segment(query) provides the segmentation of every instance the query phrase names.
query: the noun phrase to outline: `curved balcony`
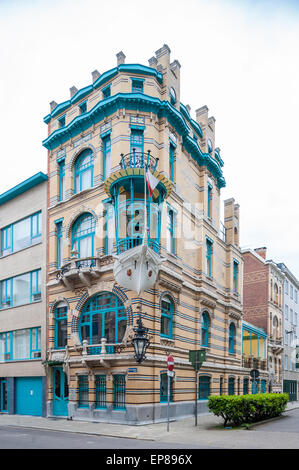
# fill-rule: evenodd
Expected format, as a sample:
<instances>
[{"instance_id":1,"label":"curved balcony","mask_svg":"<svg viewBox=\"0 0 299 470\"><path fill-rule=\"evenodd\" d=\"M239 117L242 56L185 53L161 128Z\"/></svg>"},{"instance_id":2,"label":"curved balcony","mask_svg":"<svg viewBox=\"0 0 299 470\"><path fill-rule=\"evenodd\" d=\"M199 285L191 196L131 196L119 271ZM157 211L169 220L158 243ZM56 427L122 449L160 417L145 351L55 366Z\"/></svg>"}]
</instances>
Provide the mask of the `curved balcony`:
<instances>
[{"instance_id":1,"label":"curved balcony","mask_svg":"<svg viewBox=\"0 0 299 470\"><path fill-rule=\"evenodd\" d=\"M86 286L90 287L92 279L98 278L100 274L100 262L99 258L95 257L77 258L74 257L71 261L66 263L62 266L57 274L57 280L62 281L65 286L72 289L74 283L79 280Z\"/></svg>"},{"instance_id":2,"label":"curved balcony","mask_svg":"<svg viewBox=\"0 0 299 470\"><path fill-rule=\"evenodd\" d=\"M132 169L139 168L144 168L149 169L153 172L156 170L159 159L152 156L149 151L145 153L140 152L133 148L133 151L125 155L121 153L121 159L120 163L121 169L125 169L132 168Z\"/></svg>"}]
</instances>

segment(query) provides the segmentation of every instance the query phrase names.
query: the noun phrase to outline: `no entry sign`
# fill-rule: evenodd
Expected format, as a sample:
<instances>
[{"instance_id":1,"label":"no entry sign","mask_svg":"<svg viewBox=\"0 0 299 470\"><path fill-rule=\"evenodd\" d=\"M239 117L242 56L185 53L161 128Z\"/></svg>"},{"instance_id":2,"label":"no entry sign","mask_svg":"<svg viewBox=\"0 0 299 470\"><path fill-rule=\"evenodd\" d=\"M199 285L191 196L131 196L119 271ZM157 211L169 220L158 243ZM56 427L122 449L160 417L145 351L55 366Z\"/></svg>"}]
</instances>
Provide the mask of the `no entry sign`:
<instances>
[{"instance_id":1,"label":"no entry sign","mask_svg":"<svg viewBox=\"0 0 299 470\"><path fill-rule=\"evenodd\" d=\"M167 358L167 366L169 371L173 371L174 367L174 359L170 354Z\"/></svg>"}]
</instances>

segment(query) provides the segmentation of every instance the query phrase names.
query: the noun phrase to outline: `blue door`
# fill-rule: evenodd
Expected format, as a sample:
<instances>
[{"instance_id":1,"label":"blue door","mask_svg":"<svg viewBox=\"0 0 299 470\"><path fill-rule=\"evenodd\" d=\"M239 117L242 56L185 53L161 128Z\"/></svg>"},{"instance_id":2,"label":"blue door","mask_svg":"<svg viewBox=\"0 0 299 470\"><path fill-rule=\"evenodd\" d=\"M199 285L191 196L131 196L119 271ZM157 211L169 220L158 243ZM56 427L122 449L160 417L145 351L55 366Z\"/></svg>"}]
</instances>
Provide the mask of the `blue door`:
<instances>
[{"instance_id":1,"label":"blue door","mask_svg":"<svg viewBox=\"0 0 299 470\"><path fill-rule=\"evenodd\" d=\"M43 395L42 384L42 377L17 377L15 384L15 409L16 414L38 416L42 416Z\"/></svg>"},{"instance_id":2,"label":"blue door","mask_svg":"<svg viewBox=\"0 0 299 470\"><path fill-rule=\"evenodd\" d=\"M66 374L64 372L62 367L55 367L53 370L53 415L58 416L68 416L68 386Z\"/></svg>"}]
</instances>

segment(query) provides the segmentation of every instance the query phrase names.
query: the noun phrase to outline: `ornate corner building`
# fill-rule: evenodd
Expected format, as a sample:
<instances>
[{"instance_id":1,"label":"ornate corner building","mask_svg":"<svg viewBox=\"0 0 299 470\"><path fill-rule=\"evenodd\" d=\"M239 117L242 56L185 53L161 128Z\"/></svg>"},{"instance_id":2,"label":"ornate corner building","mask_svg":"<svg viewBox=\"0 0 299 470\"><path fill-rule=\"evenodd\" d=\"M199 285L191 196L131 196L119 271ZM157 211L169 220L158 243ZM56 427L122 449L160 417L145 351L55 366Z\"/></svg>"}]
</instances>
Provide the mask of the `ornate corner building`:
<instances>
[{"instance_id":1,"label":"ornate corner building","mask_svg":"<svg viewBox=\"0 0 299 470\"><path fill-rule=\"evenodd\" d=\"M44 118L49 133L43 144L48 150L48 266L47 289L48 293L47 382L47 416L68 416L72 418L135 424L163 420L167 417L167 355L171 353L175 361L175 376L170 382L171 416L185 416L194 413L195 385L199 394L199 411L206 411L206 400L209 394L242 393L244 379L249 380L249 370L242 366L242 292L243 260L239 245L239 207L232 198L224 202L224 225L220 221L220 191L225 185L220 149L215 146L215 119L209 116L207 106L197 109L195 121L191 116L189 106L180 102L180 63L170 60L170 49L165 44L149 61L149 65L126 64L123 52L117 54L117 66L101 74L96 69L92 74L92 84L80 89L71 87L69 99L59 104L52 101L50 113ZM139 281L138 275L125 267L125 257L139 248L145 235L152 254L143 276L156 276L154 284L139 293L116 281L116 262L123 266L122 279ZM151 338L145 361L137 365L129 338L139 312ZM189 350L206 349L206 359L195 382L195 374L189 361ZM152 194L145 199L145 169L149 169L157 184ZM150 262L159 264L159 270L154 274Z\"/></svg>"}]
</instances>

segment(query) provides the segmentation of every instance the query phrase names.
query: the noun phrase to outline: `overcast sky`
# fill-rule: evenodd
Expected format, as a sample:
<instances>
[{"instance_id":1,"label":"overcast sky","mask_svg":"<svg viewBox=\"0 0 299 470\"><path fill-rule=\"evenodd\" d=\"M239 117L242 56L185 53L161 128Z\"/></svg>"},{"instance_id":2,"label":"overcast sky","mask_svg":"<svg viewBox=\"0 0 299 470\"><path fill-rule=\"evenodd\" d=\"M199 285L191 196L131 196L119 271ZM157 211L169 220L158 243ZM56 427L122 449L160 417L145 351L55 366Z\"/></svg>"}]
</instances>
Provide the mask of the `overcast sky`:
<instances>
[{"instance_id":1,"label":"overcast sky","mask_svg":"<svg viewBox=\"0 0 299 470\"><path fill-rule=\"evenodd\" d=\"M171 60L177 59L181 65L181 102L191 105L191 115L195 119L195 110L205 104L216 120L216 146L220 147L225 165L223 169L227 185L222 191L222 200L232 197L240 204L241 224L241 245L252 248L267 246L267 257L286 264L299 279L299 213L298 209L299 137L299 0L153 0L149 2L132 0L116 0L109 2L102 0L0 0L0 105L1 153L0 194L39 171L46 172L47 151L40 145L48 132L42 118L50 112L49 104L53 99L58 103L69 99L69 88L74 85L79 89L92 83L91 72L96 68L102 73L116 65L116 54L121 50L126 54L126 63L140 63L148 65L148 60L165 42L171 48Z\"/></svg>"}]
</instances>

